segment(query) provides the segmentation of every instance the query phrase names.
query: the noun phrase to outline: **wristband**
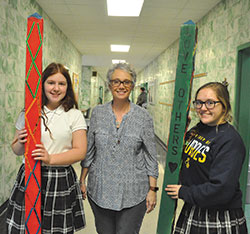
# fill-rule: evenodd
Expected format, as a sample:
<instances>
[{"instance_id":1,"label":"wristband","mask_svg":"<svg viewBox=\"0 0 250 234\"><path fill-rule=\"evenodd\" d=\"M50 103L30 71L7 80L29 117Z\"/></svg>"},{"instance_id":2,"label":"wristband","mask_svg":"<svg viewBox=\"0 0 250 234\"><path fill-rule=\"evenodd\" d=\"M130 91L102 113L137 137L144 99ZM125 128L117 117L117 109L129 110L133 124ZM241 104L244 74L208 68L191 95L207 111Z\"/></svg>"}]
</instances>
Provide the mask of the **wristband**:
<instances>
[{"instance_id":1,"label":"wristband","mask_svg":"<svg viewBox=\"0 0 250 234\"><path fill-rule=\"evenodd\" d=\"M156 187L150 186L149 190L150 189L152 191L157 192L159 189L159 187Z\"/></svg>"}]
</instances>

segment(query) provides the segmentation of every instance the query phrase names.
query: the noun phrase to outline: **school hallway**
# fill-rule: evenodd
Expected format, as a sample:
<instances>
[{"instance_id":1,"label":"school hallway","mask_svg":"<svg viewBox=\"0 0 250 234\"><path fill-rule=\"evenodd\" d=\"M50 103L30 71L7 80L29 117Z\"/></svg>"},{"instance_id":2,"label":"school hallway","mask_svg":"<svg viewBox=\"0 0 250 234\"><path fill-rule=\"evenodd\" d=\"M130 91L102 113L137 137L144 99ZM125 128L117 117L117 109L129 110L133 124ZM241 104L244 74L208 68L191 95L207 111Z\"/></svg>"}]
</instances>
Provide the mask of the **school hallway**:
<instances>
[{"instance_id":1,"label":"school hallway","mask_svg":"<svg viewBox=\"0 0 250 234\"><path fill-rule=\"evenodd\" d=\"M135 105L143 87L148 98L146 108L153 120L155 137L164 143L157 143L158 151L159 173L157 199L157 204L154 211L144 217L140 234L156 234L165 164L166 152L166 144L173 142L177 144L183 132L178 126L182 126L186 121L186 109L191 117L190 129L200 121L196 111L196 97L195 93L200 87L209 82L228 83L227 91L229 92L233 120L232 124L241 136L246 147L245 159L240 180L242 188L245 214L250 234L250 113L249 105L250 97L250 0L209 0L205 1L191 0L144 0L138 16L113 16L108 13L108 0L0 0L0 78L1 82L0 95L0 206L9 198L23 158L14 154L11 146L16 132L16 122L27 101L25 91L27 87L32 94L32 106L37 106L40 111L40 105L33 104L42 99L33 96L39 94L39 85L43 85L41 71L53 62L62 64L69 74L73 90L80 110L89 124L93 109L98 105L105 104L113 100L111 81L107 77L107 70L118 62L131 64L136 72L136 78L129 88L130 92L129 100ZM84 203L87 226L76 234L96 234L93 214L87 199ZM185 39L188 34L182 33L188 24L194 29L192 43ZM177 98L190 98L188 108L184 108L185 101L180 100L177 106L173 104ZM33 72L37 74L39 78L36 85L31 88ZM81 168L79 162L73 165L79 177ZM31 28L28 24L34 19L34 13L41 24L33 23ZM185 77L192 81L186 83L177 81ZM119 80L116 83L124 87L124 80ZM216 98L214 105L221 105ZM29 67L29 59L32 54L32 62ZM205 98L200 104L205 107ZM181 122L174 124L174 118ZM127 3L136 1L122 0ZM192 75L185 73L192 70ZM34 120L35 115L28 117ZM131 11L135 7L127 7ZM175 133L171 139L170 134ZM176 112L178 105L180 110ZM171 170L171 164L167 164ZM0 234L5 232L1 229Z\"/></svg>"}]
</instances>

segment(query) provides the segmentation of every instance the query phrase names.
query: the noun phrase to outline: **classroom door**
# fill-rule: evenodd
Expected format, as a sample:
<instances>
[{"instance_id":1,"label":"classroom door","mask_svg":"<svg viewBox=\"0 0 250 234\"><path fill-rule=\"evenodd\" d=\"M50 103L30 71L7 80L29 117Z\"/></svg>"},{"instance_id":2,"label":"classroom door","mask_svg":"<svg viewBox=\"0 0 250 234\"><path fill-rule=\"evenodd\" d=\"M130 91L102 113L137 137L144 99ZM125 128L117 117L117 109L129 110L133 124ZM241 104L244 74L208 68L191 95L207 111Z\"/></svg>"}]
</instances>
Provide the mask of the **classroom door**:
<instances>
[{"instance_id":1,"label":"classroom door","mask_svg":"<svg viewBox=\"0 0 250 234\"><path fill-rule=\"evenodd\" d=\"M250 142L250 43L246 44L238 48L237 72L236 79L236 92L235 113L236 127L242 137L246 147L246 158L241 175L240 181L241 185L241 188L243 192L243 202L246 202L246 191L250 189L247 189L247 181L249 176L250 179L250 169L248 170L249 166ZM250 197L250 194L247 194L248 197Z\"/></svg>"}]
</instances>

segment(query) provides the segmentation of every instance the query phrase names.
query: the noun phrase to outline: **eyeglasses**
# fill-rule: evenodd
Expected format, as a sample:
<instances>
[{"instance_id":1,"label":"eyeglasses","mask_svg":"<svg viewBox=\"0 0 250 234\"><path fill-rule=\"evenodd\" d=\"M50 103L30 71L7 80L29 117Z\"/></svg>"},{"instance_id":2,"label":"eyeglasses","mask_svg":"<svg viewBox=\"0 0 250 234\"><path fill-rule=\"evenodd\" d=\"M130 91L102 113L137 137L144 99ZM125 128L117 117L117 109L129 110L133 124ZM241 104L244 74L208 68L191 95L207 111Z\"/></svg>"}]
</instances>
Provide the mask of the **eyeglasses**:
<instances>
[{"instance_id":1,"label":"eyeglasses","mask_svg":"<svg viewBox=\"0 0 250 234\"><path fill-rule=\"evenodd\" d=\"M218 101L208 100L204 102L200 100L196 100L192 102L194 103L193 104L196 109L201 109L204 103L207 109L213 109L217 103L221 103L221 101Z\"/></svg>"},{"instance_id":2,"label":"eyeglasses","mask_svg":"<svg viewBox=\"0 0 250 234\"><path fill-rule=\"evenodd\" d=\"M122 84L127 88L131 87L133 83L131 80L127 80L121 81L117 79L113 80L110 80L110 84L114 87L118 87Z\"/></svg>"}]
</instances>

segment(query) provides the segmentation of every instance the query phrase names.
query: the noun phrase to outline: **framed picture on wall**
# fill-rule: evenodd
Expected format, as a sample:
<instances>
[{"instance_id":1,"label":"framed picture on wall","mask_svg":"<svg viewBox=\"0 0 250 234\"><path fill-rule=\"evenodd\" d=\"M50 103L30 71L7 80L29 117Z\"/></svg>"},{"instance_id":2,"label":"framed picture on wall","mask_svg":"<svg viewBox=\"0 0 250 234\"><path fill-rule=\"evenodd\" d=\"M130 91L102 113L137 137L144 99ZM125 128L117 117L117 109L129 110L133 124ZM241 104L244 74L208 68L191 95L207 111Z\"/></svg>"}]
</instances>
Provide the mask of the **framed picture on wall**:
<instances>
[{"instance_id":1,"label":"framed picture on wall","mask_svg":"<svg viewBox=\"0 0 250 234\"><path fill-rule=\"evenodd\" d=\"M77 74L73 72L72 79L72 84L76 99L78 101L79 86L79 74Z\"/></svg>"},{"instance_id":2,"label":"framed picture on wall","mask_svg":"<svg viewBox=\"0 0 250 234\"><path fill-rule=\"evenodd\" d=\"M148 82L148 103L152 105L156 104L155 103L155 96L156 90L155 92L156 86L156 80Z\"/></svg>"}]
</instances>

